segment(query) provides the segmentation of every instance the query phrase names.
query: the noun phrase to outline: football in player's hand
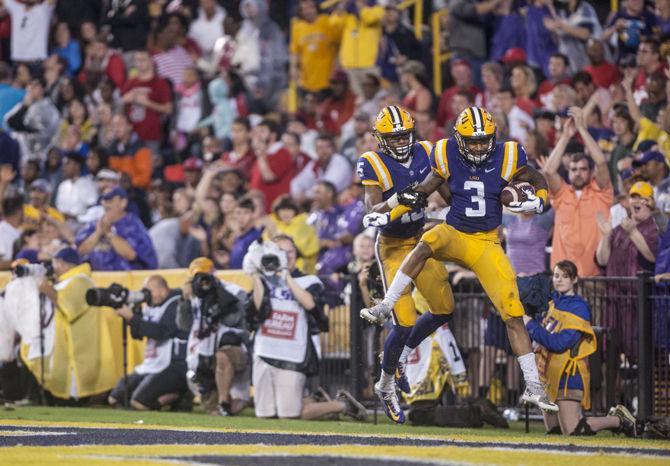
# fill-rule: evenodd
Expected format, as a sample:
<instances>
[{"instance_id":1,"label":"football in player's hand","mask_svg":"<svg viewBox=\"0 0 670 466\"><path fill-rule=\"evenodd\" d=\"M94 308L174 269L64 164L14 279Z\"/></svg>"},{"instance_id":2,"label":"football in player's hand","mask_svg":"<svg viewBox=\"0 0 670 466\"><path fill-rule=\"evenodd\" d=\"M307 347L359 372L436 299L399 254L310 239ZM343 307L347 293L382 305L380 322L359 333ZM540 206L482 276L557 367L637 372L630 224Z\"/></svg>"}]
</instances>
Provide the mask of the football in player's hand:
<instances>
[{"instance_id":1,"label":"football in player's hand","mask_svg":"<svg viewBox=\"0 0 670 466\"><path fill-rule=\"evenodd\" d=\"M523 202L529 199L527 193L529 192L534 194L535 190L531 184L526 182L509 183L502 191L500 197L502 204L506 206L513 202Z\"/></svg>"}]
</instances>

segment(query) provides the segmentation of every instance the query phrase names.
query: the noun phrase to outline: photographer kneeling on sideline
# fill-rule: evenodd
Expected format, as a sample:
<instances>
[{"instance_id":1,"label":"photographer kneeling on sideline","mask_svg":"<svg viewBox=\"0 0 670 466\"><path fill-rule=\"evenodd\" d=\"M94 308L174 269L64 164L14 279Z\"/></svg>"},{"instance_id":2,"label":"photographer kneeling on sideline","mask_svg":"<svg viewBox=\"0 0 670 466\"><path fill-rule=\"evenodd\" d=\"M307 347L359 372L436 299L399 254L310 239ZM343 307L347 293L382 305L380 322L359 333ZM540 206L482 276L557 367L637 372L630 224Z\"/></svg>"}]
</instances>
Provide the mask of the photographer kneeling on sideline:
<instances>
[{"instance_id":1,"label":"photographer kneeling on sideline","mask_svg":"<svg viewBox=\"0 0 670 466\"><path fill-rule=\"evenodd\" d=\"M254 357L252 374L256 416L263 418L271 417L313 419L328 415L341 413L357 420L364 420L368 417L365 408L348 392L343 390L339 392L336 400L317 402L310 398L304 398L307 377L318 373L319 346L318 337L319 331L327 331L328 322L320 305L320 296L323 292L323 284L315 275L305 275L296 269L297 249L292 239L285 235L278 235L270 242L254 242L250 246L243 265L244 271L252 276L253 282L251 310L256 329L254 339Z\"/></svg>"},{"instance_id":2,"label":"photographer kneeling on sideline","mask_svg":"<svg viewBox=\"0 0 670 466\"><path fill-rule=\"evenodd\" d=\"M95 286L91 278L91 269L89 263L81 263L77 251L70 247L65 247L58 251L53 259L53 268L56 279L55 284L45 277L39 285L39 291L48 298L56 311L54 320L53 343L49 340L49 333L45 330L45 378L44 388L57 398L68 399L78 399L106 392L115 385L115 376L113 371L100 369L115 367L115 359L111 348L102 343L107 340L102 338L103 318L100 309L89 305L86 301L85 296L88 290ZM21 355L28 368L38 381L41 380L41 359L31 357L35 344L22 345ZM48 354L51 347L54 349Z\"/></svg>"},{"instance_id":3,"label":"photographer kneeling on sideline","mask_svg":"<svg viewBox=\"0 0 670 466\"><path fill-rule=\"evenodd\" d=\"M201 395L204 409L209 413L225 416L237 414L249 404L249 358L247 346L249 341L245 315L247 296L244 290L235 285L216 278L213 262L209 258L201 257L193 260L188 269L188 280L182 288L182 298L179 302L177 313L177 326L182 330L189 331L187 362L189 371L188 379L198 385L197 389Z\"/></svg>"},{"instance_id":4,"label":"photographer kneeling on sideline","mask_svg":"<svg viewBox=\"0 0 670 466\"><path fill-rule=\"evenodd\" d=\"M143 361L127 378L127 388L123 377L108 397L109 404L113 406L124 402L124 389L127 389L131 407L138 410L159 409L163 406L175 403L188 389L186 381L186 341L188 333L177 328L176 321L177 308L180 294L178 290L171 290L164 278L158 275L152 275L145 280L143 291L146 296L144 306L141 311L136 312L126 304L114 311L129 323L132 338L137 339L147 338Z\"/></svg>"}]
</instances>

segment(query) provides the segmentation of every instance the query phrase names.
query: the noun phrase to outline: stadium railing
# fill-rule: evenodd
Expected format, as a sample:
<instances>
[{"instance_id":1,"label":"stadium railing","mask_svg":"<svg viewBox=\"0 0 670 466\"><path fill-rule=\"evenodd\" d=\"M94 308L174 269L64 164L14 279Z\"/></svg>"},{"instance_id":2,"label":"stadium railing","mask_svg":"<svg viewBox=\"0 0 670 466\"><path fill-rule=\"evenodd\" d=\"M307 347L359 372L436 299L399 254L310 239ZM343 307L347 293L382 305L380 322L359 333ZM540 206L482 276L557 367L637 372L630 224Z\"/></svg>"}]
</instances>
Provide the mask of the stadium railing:
<instances>
[{"instance_id":1,"label":"stadium railing","mask_svg":"<svg viewBox=\"0 0 670 466\"><path fill-rule=\"evenodd\" d=\"M636 408L640 418L670 415L670 282L655 283L651 275L641 274L636 277L599 277L580 279L579 292L589 303L592 310L592 321L598 340L598 350L590 359L591 371L592 413L602 414L612 405L620 403ZM464 279L453 287L456 305L450 326L466 362L472 395L487 397L501 407L515 407L523 384L515 358L510 349L504 325L477 281ZM320 373L312 381L315 386L321 385L333 395L339 388L347 388L358 398L371 398L371 383L379 374L378 356L387 329L369 326L359 318L359 310L363 307L355 278L344 276L335 281L329 276L321 277L326 286L324 297L330 322L329 332L321 334L321 358ZM147 275L161 274L172 287L180 287L186 277L185 269L120 272L95 272L92 277L97 286L107 286L116 281L131 289L139 289ZM240 271L224 271L216 275L250 290L250 279ZM109 309L105 318L116 347L122 342L118 318ZM133 343L130 356L131 367L141 362L143 344ZM0 271L0 289L4 288L11 274ZM118 372L120 365L110 369Z\"/></svg>"},{"instance_id":2,"label":"stadium railing","mask_svg":"<svg viewBox=\"0 0 670 466\"><path fill-rule=\"evenodd\" d=\"M610 406L620 403L635 408L640 418L670 415L670 283L657 285L649 275L641 274L636 277L599 277L580 279L579 292L589 303L592 311L592 323L598 339L598 350L590 358L592 414L605 414ZM450 326L466 362L472 395L487 397L500 407L515 407L523 386L523 381L516 360L510 349L504 325L476 280L463 280L453 287L456 306ZM330 332L322 337L322 368L317 382L332 392L341 387L347 388L358 397L370 396L369 383L378 377L379 365L375 357L380 350L384 330L369 329L357 316L362 305L356 297L358 293L352 293L350 301L329 311L331 322ZM354 290L357 285L353 279L349 286Z\"/></svg>"}]
</instances>

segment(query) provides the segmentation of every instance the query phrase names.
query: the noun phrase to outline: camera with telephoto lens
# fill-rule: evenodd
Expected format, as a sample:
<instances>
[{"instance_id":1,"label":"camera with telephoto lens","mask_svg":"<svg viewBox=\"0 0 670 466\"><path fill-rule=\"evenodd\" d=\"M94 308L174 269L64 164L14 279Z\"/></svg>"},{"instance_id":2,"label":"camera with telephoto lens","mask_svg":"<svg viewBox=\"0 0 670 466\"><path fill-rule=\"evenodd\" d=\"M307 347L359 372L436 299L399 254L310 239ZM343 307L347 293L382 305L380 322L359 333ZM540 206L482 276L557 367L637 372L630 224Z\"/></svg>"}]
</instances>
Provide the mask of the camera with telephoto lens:
<instances>
[{"instance_id":1,"label":"camera with telephoto lens","mask_svg":"<svg viewBox=\"0 0 670 466\"><path fill-rule=\"evenodd\" d=\"M191 284L193 294L197 297L202 299L211 294L216 292L217 286L217 280L215 276L211 274L207 273L197 273L193 278Z\"/></svg>"},{"instance_id":2,"label":"camera with telephoto lens","mask_svg":"<svg viewBox=\"0 0 670 466\"><path fill-rule=\"evenodd\" d=\"M54 270L51 261L46 261L36 264L18 264L14 266L12 270L14 274L17 278L21 278L31 276L40 278L43 277L50 279L54 277Z\"/></svg>"},{"instance_id":3,"label":"camera with telephoto lens","mask_svg":"<svg viewBox=\"0 0 670 466\"><path fill-rule=\"evenodd\" d=\"M114 283L107 288L92 288L87 291L85 296L87 304L94 306L105 306L118 309L125 305L129 305L145 303L151 305L151 294L149 290L145 288L138 291L131 291L119 284Z\"/></svg>"},{"instance_id":4,"label":"camera with telephoto lens","mask_svg":"<svg viewBox=\"0 0 670 466\"><path fill-rule=\"evenodd\" d=\"M265 253L261 258L260 264L262 269L263 273L267 274L271 274L277 272L280 267L280 260L279 256L273 253Z\"/></svg>"}]
</instances>

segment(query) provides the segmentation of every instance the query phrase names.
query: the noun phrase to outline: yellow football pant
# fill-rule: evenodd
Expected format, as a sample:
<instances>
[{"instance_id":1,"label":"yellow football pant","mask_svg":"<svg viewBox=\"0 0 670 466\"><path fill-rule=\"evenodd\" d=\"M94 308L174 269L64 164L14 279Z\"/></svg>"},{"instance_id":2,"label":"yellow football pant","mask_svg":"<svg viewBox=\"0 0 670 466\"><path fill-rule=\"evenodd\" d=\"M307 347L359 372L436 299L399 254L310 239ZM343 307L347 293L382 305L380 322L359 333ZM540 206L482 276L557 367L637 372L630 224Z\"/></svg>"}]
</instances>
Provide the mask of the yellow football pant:
<instances>
[{"instance_id":1,"label":"yellow football pant","mask_svg":"<svg viewBox=\"0 0 670 466\"><path fill-rule=\"evenodd\" d=\"M448 277L448 273L444 264L433 259L429 259L423 269L414 281L415 285L428 302L431 312L435 314L450 314L454 307L454 300ZM382 266L385 287L389 286L404 259L414 248L419 241L419 237L405 238L396 238L378 235L376 245L376 255ZM411 287L407 287L394 307L394 323L406 327L414 326L417 318L416 306L411 295Z\"/></svg>"},{"instance_id":2,"label":"yellow football pant","mask_svg":"<svg viewBox=\"0 0 670 466\"><path fill-rule=\"evenodd\" d=\"M516 280L516 274L502 247L496 230L480 233L462 233L444 222L436 226L423 234L421 241L430 247L433 252L433 258L439 261L452 261L458 263L471 270L475 273L486 293L504 320L514 317L520 317L524 315L524 310L520 300Z\"/></svg>"}]
</instances>

